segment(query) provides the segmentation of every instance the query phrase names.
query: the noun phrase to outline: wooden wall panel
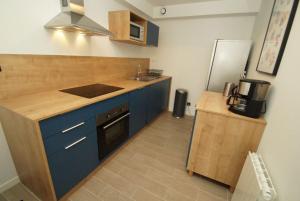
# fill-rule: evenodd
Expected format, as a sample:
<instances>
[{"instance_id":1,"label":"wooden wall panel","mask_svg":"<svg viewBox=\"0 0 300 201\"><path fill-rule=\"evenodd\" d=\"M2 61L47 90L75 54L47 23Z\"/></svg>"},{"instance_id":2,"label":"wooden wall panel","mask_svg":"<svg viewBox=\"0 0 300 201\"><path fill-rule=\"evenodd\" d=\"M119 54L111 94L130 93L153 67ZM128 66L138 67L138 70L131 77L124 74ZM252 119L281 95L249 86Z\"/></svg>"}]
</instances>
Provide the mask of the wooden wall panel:
<instances>
[{"instance_id":1,"label":"wooden wall panel","mask_svg":"<svg viewBox=\"0 0 300 201\"><path fill-rule=\"evenodd\" d=\"M15 97L22 95L57 89L84 84L112 80L122 78L129 78L135 76L139 65L144 69L150 68L149 67L150 60L146 58L129 58L107 57L95 57L73 56L63 56L33 55L0 55L0 65L2 69L0 73L0 99Z\"/></svg>"}]
</instances>

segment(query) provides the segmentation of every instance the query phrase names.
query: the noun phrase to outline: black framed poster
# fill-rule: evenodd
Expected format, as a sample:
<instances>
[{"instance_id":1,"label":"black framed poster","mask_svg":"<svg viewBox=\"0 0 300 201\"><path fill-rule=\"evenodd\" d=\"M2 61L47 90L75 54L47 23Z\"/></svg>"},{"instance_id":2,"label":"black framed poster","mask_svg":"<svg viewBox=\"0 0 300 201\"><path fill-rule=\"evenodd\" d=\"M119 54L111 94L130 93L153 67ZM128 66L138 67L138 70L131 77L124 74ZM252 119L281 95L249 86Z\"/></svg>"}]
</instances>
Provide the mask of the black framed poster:
<instances>
[{"instance_id":1,"label":"black framed poster","mask_svg":"<svg viewBox=\"0 0 300 201\"><path fill-rule=\"evenodd\" d=\"M259 60L258 65L256 70L260 72L266 73L274 76L277 74L289 35L298 6L299 0L275 0L272 12L264 42Z\"/></svg>"}]
</instances>

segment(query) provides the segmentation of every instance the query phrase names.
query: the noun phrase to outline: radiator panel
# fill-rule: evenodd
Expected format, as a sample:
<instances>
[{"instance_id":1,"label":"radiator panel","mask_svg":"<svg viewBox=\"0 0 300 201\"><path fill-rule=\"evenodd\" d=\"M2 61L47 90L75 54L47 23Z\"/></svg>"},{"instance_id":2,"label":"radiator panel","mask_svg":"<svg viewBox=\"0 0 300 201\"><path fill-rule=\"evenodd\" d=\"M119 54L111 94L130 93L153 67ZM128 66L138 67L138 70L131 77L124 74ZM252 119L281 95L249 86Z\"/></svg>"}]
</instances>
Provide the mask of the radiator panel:
<instances>
[{"instance_id":1,"label":"radiator panel","mask_svg":"<svg viewBox=\"0 0 300 201\"><path fill-rule=\"evenodd\" d=\"M254 153L249 152L237 185L236 189L234 193L231 201L271 201L275 200L276 196L276 192L273 186L272 182L270 178L267 170L261 157Z\"/></svg>"}]
</instances>

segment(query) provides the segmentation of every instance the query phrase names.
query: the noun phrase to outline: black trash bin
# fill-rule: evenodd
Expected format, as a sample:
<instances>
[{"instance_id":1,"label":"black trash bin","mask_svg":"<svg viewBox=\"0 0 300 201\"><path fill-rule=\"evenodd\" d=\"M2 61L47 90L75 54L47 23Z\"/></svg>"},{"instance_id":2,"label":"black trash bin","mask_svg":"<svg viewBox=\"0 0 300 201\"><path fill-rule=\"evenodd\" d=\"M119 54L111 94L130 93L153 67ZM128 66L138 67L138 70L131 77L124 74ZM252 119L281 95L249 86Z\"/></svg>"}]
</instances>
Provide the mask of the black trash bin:
<instances>
[{"instance_id":1,"label":"black trash bin","mask_svg":"<svg viewBox=\"0 0 300 201\"><path fill-rule=\"evenodd\" d=\"M181 118L184 117L185 113L186 106L187 102L187 97L188 93L187 90L183 89L177 89L176 92L174 105L173 112L173 116L177 118Z\"/></svg>"}]
</instances>

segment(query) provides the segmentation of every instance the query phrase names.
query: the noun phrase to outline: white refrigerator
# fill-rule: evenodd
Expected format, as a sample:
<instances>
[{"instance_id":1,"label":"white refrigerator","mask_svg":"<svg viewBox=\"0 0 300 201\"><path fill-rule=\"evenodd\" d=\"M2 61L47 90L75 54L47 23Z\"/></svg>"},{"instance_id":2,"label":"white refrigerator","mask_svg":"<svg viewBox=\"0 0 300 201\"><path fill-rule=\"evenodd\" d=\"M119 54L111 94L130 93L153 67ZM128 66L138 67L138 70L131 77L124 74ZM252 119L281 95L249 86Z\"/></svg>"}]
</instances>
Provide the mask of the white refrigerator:
<instances>
[{"instance_id":1,"label":"white refrigerator","mask_svg":"<svg viewBox=\"0 0 300 201\"><path fill-rule=\"evenodd\" d=\"M232 82L238 84L241 75L246 74L245 67L246 69L248 58L250 53L252 41L248 40L216 40L214 46L210 66L206 86L206 90L218 92L222 92L224 88L225 82Z\"/></svg>"}]
</instances>

